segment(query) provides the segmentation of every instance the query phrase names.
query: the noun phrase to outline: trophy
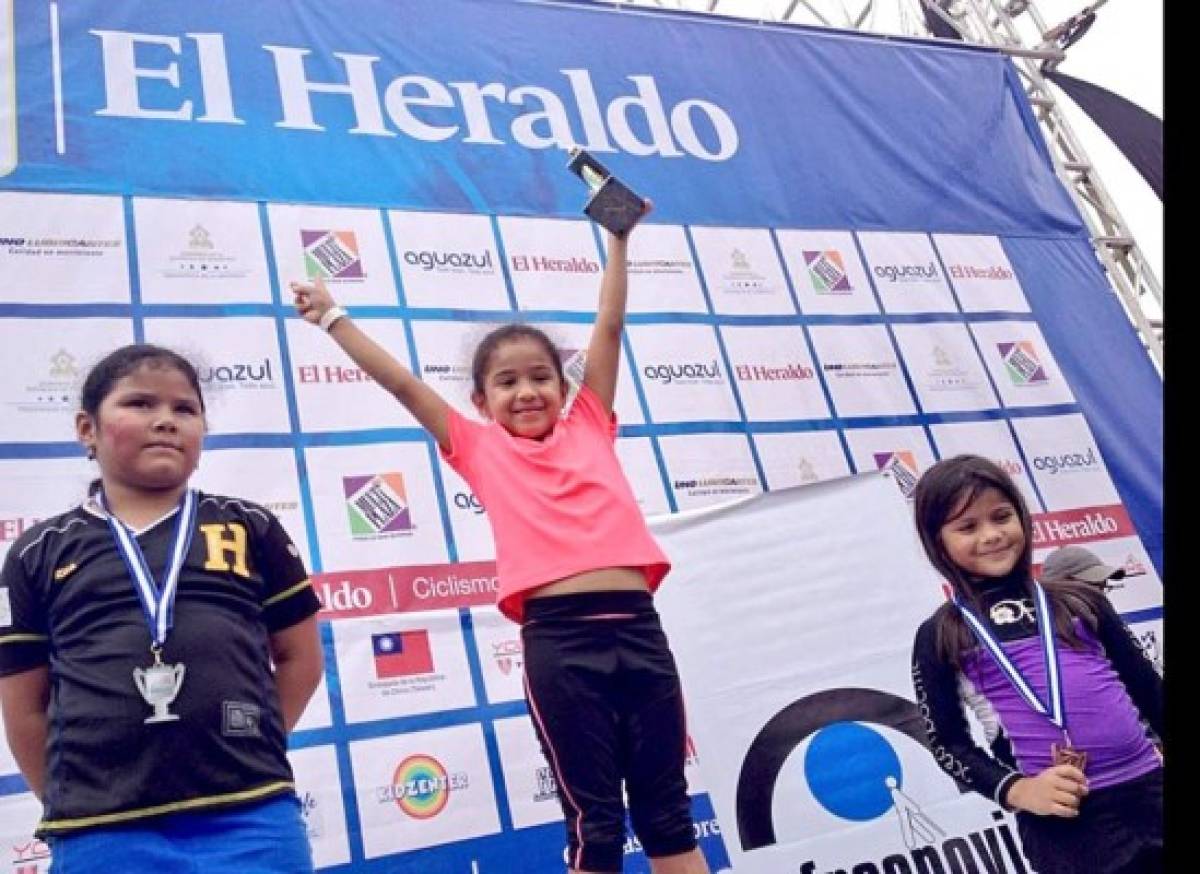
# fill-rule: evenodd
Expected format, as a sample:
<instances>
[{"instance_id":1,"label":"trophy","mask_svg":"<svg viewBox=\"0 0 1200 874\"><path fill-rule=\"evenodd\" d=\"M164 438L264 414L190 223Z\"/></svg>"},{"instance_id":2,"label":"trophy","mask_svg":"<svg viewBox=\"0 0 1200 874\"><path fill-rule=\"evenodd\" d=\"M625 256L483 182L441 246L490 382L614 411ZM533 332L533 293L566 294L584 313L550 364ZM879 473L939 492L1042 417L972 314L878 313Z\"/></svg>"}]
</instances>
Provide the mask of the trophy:
<instances>
[{"instance_id":1,"label":"trophy","mask_svg":"<svg viewBox=\"0 0 1200 874\"><path fill-rule=\"evenodd\" d=\"M168 707L175 699L181 687L185 671L185 665L181 663L172 665L163 663L156 654L155 664L145 669L137 668L133 669L133 676L138 690L144 699L153 708L154 713L143 721L148 724L179 720L179 715L168 712Z\"/></svg>"},{"instance_id":2,"label":"trophy","mask_svg":"<svg viewBox=\"0 0 1200 874\"><path fill-rule=\"evenodd\" d=\"M577 174L589 187L591 194L584 208L584 213L619 238L623 238L644 214L646 207L645 201L615 177L588 152L577 146L571 149L567 168Z\"/></svg>"}]
</instances>

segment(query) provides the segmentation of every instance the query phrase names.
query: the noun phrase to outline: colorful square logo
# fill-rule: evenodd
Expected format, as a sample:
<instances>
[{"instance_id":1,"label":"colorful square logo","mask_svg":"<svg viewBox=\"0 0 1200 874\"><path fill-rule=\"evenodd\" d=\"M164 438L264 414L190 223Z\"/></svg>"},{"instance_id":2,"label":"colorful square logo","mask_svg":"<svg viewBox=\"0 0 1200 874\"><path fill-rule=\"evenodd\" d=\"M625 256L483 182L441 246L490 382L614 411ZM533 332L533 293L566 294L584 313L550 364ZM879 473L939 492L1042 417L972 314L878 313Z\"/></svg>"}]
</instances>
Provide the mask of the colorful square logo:
<instances>
[{"instance_id":1,"label":"colorful square logo","mask_svg":"<svg viewBox=\"0 0 1200 874\"><path fill-rule=\"evenodd\" d=\"M1049 377L1039 359L1032 341L1025 340L1012 342L999 342L997 346L1010 378L1014 385L1021 386L1044 384L1049 383Z\"/></svg>"},{"instance_id":2,"label":"colorful square logo","mask_svg":"<svg viewBox=\"0 0 1200 874\"><path fill-rule=\"evenodd\" d=\"M363 279L365 275L355 233L351 231L321 230L303 230L299 231L304 252L306 274L309 278L336 279Z\"/></svg>"},{"instance_id":3,"label":"colorful square logo","mask_svg":"<svg viewBox=\"0 0 1200 874\"><path fill-rule=\"evenodd\" d=\"M836 250L826 250L822 251L804 250L803 255L812 287L817 294L848 294L853 291L840 253Z\"/></svg>"},{"instance_id":4,"label":"colorful square logo","mask_svg":"<svg viewBox=\"0 0 1200 874\"><path fill-rule=\"evenodd\" d=\"M412 532L413 526L402 474L397 473L343 476L343 485L352 537L358 538L387 534Z\"/></svg>"},{"instance_id":5,"label":"colorful square logo","mask_svg":"<svg viewBox=\"0 0 1200 874\"><path fill-rule=\"evenodd\" d=\"M905 498L911 498L919 477L919 468L913 453L907 450L900 450L893 452L875 452L873 456L878 470L885 470L891 473Z\"/></svg>"}]
</instances>

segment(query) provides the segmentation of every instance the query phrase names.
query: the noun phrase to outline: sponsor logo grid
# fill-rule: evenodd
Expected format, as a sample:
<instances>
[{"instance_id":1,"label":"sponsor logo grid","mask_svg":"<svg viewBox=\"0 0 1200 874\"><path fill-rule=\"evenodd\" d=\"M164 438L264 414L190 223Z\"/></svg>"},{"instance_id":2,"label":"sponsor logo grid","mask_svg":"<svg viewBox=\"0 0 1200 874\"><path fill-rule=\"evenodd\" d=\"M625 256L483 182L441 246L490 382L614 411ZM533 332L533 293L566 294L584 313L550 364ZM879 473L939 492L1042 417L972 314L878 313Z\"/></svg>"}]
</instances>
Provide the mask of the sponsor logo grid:
<instances>
[{"instance_id":1,"label":"sponsor logo grid","mask_svg":"<svg viewBox=\"0 0 1200 874\"><path fill-rule=\"evenodd\" d=\"M927 423L901 377L912 353L891 341L891 313L928 314L930 321L968 327L972 317L945 304L951 288L936 257L906 257L902 247L880 246L864 265L853 246L821 240L798 249L786 272L777 245L754 248L682 227L699 257L643 250L631 268L645 288L658 273L675 277L677 309L659 311L643 300L625 351L645 424L624 425L623 437L646 439L661 465L637 464L638 475L659 478L648 491L681 509L759 492L775 478L787 485L814 482L856 470L887 469L908 496L926 459L903 441L835 457L847 397L877 398L855 406L854 429ZM303 751L359 721L358 738L385 738L401 729L488 724L520 701L521 645L509 624L481 625L496 595L495 567L486 555L461 562L453 514L486 520L486 508L428 454L408 453L391 465L372 454L356 465L352 447L373 441L408 444L425 440L411 420L387 419L383 429L362 411L353 414L358 431L324 432L321 444L348 452L319 494L307 480L271 485L270 502L307 554L325 618L335 625L336 655L318 695L358 696L355 705L323 708L323 719L303 722L295 744ZM387 248L382 211L317 209L311 218L292 205L280 228L272 227L277 286L291 277L325 279L346 301L377 306L360 324L407 321L405 359L422 376L467 384L466 363L413 328L445 322L419 313L421 307L456 311L465 322L495 322L515 291L519 308L552 310L554 282L565 282L580 324L589 319L603 262L594 231L579 222L520 220L517 247L504 238L505 223L474 224L461 241L454 240L455 215L438 219L447 236L403 241L404 223L393 219ZM259 427L245 430L232 415L219 421L221 433L266 432L277 450L299 445L297 397L319 386L327 403L338 394L392 404L352 362L293 354L294 324L276 333L260 318L242 327L235 352L203 329L226 316L189 314L185 324L152 299L128 307L163 337L196 352L207 397L232 414L256 407ZM433 832L401 841L352 834L353 855L399 853L480 835L478 822L514 821L498 777L510 768L501 749L471 740L466 749L445 741L392 755L390 766L365 777L343 771L330 778L369 800L379 829L387 816L403 818L405 836L425 823L440 823ZM1099 452L1086 425L1066 435L1017 431L1006 465L1031 485L1039 547L1127 538L1127 576L1155 575L1119 502L1096 503L1089 497L1113 490ZM23 422L35 422L48 459L62 456L79 379L101 350L67 332L32 356L0 348L0 363L13 375L0 398L13 429L0 440L15 441ZM250 247L234 247L198 206L196 219L158 247L165 255L152 265L160 300L203 305L205 288L220 280L226 304L230 280L265 273ZM1062 378L1039 334L1020 330L1005 338L990 332L978 348L1007 391L1040 390ZM981 392L981 373L960 349L934 345L921 349L931 392ZM347 834L345 813L313 791L302 796L310 839ZM873 341L831 352L809 336L811 325L887 333L889 350ZM10 497L0 509L0 548L5 548L47 510ZM884 306L812 318L803 303L879 294L881 282L890 290ZM23 260L66 258L64 246L29 245L12 220L0 247ZM531 805L551 804L557 789L547 767L522 761ZM753 435L826 435L830 445L779 443L766 476ZM951 280L1016 282L1009 267L960 263L947 267ZM334 558L383 541L396 563L346 564ZM454 795L474 797L475 824L453 825ZM125 246L123 228L94 233L96 250ZM706 312L696 310L684 279L694 271ZM446 541L441 552L415 546L417 533ZM996 422L996 405L960 416ZM1071 481L1088 482L1084 500L1071 504ZM336 550L318 544L317 528L340 540ZM408 284L421 291L409 307L399 303ZM715 284L733 321L712 305ZM263 289L247 287L243 303L255 303ZM93 303L79 302L80 320L91 316ZM231 460L239 449L208 449ZM255 498L253 477L241 490ZM1041 496L1052 482L1053 506ZM6 335L18 320L2 317Z\"/></svg>"}]
</instances>

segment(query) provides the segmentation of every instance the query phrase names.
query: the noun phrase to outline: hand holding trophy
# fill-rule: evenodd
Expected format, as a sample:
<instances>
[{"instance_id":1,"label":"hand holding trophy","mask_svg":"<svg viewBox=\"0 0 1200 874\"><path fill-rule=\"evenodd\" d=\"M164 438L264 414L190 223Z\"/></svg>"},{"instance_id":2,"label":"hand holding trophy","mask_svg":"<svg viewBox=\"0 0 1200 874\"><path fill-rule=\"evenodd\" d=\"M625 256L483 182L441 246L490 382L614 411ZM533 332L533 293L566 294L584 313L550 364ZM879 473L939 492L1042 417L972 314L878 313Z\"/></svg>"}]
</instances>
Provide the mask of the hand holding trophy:
<instances>
[{"instance_id":1,"label":"hand holding trophy","mask_svg":"<svg viewBox=\"0 0 1200 874\"><path fill-rule=\"evenodd\" d=\"M626 235L648 210L647 202L621 182L585 150L577 146L571 149L568 169L580 176L592 191L584 209L585 214L608 230L619 239L624 239Z\"/></svg>"}]
</instances>

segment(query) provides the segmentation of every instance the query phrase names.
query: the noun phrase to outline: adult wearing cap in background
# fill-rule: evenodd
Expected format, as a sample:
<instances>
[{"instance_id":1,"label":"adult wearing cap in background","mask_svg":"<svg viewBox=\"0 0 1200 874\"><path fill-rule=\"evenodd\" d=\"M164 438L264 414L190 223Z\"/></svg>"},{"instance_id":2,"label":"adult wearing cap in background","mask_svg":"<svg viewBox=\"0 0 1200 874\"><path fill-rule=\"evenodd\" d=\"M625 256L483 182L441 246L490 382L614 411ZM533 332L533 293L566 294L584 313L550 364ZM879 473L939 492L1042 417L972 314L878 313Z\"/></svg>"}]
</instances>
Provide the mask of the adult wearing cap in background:
<instances>
[{"instance_id":1,"label":"adult wearing cap in background","mask_svg":"<svg viewBox=\"0 0 1200 874\"><path fill-rule=\"evenodd\" d=\"M1126 574L1124 569L1105 564L1097 555L1083 547L1071 545L1058 548L1048 555L1042 566L1041 579L1050 582L1069 580L1091 584L1105 590L1111 588L1108 584L1110 580L1123 579Z\"/></svg>"},{"instance_id":2,"label":"adult wearing cap in background","mask_svg":"<svg viewBox=\"0 0 1200 874\"><path fill-rule=\"evenodd\" d=\"M1041 579L1052 582L1073 581L1093 585L1106 592L1112 588L1109 581L1122 579L1127 575L1125 570L1105 563L1093 552L1080 546L1071 545L1058 548L1048 555L1042 565ZM1147 733L1162 754L1163 740L1146 724ZM1139 639L1139 645L1161 675L1162 671L1157 661Z\"/></svg>"}]
</instances>

